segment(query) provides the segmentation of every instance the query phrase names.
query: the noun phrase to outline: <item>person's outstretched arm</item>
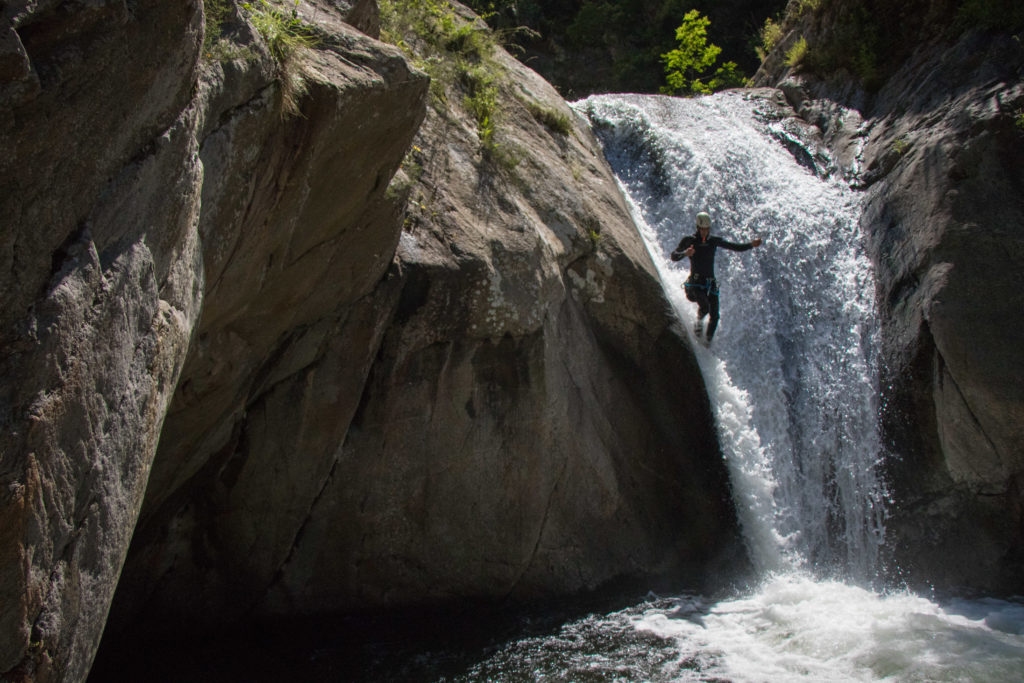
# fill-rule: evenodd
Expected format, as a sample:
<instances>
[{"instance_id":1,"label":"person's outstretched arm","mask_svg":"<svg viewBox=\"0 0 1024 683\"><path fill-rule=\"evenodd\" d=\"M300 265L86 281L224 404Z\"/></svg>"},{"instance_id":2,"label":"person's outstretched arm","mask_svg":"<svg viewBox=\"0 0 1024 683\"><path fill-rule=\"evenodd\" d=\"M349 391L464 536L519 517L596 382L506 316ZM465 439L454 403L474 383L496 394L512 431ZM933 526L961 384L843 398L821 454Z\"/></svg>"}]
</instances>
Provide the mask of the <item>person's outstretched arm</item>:
<instances>
[{"instance_id":1,"label":"person's outstretched arm","mask_svg":"<svg viewBox=\"0 0 1024 683\"><path fill-rule=\"evenodd\" d=\"M745 243L735 243L727 241L723 239L718 240L717 246L734 251L745 251L760 246L764 241L760 238L754 238L751 242Z\"/></svg>"}]
</instances>

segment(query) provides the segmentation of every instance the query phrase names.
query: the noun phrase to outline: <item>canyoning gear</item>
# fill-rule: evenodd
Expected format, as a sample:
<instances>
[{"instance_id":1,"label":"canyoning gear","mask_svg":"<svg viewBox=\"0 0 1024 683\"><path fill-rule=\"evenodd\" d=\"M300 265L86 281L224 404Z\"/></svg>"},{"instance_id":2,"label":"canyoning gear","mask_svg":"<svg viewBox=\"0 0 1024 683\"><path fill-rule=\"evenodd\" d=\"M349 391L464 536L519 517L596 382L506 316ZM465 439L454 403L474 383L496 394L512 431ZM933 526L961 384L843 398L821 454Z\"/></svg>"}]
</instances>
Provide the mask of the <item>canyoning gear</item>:
<instances>
[{"instance_id":1,"label":"canyoning gear","mask_svg":"<svg viewBox=\"0 0 1024 683\"><path fill-rule=\"evenodd\" d=\"M684 289L688 300L693 301L698 300L695 298L697 290L704 290L705 294L716 296L719 294L719 290L717 280L712 277L706 277L692 272L684 283Z\"/></svg>"},{"instance_id":2,"label":"canyoning gear","mask_svg":"<svg viewBox=\"0 0 1024 683\"><path fill-rule=\"evenodd\" d=\"M705 212L699 212L696 217L696 224L698 228L711 228L711 218L709 214Z\"/></svg>"}]
</instances>

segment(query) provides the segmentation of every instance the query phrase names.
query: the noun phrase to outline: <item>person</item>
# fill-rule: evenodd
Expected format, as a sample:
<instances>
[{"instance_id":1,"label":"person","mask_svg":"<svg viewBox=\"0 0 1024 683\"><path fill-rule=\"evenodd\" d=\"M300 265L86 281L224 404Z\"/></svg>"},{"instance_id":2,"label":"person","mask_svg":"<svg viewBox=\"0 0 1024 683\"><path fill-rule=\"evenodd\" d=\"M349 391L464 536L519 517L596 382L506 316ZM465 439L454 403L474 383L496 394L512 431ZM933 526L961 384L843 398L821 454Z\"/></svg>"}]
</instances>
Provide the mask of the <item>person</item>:
<instances>
[{"instance_id":1,"label":"person","mask_svg":"<svg viewBox=\"0 0 1024 683\"><path fill-rule=\"evenodd\" d=\"M698 304L697 319L694 326L695 336L701 341L704 316L709 316L706 332L703 336L705 346L709 345L717 328L719 320L719 291L714 271L715 252L719 247L733 251L742 252L761 245L763 241L758 237L748 243L733 243L716 236L711 236L711 216L705 212L699 212L696 217L696 234L684 236L677 247L671 254L672 261L678 261L686 257L690 258L691 272L684 285L687 299Z\"/></svg>"}]
</instances>

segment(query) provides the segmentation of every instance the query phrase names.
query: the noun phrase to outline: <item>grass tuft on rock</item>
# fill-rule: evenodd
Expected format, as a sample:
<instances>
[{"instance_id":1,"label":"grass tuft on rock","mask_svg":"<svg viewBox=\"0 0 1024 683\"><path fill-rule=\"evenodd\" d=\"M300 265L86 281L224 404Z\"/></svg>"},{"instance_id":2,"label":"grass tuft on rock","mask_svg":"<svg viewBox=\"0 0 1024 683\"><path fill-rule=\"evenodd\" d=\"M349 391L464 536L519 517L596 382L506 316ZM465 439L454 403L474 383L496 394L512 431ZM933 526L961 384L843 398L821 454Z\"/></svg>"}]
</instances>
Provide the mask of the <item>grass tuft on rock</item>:
<instances>
[{"instance_id":1,"label":"grass tuft on rock","mask_svg":"<svg viewBox=\"0 0 1024 683\"><path fill-rule=\"evenodd\" d=\"M283 118L300 115L299 101L307 89L305 73L302 63L302 52L316 46L318 41L312 30L298 16L298 0L294 4L290 11L267 0L260 0L256 3L244 3L242 7L248 19L263 38L278 67L280 110Z\"/></svg>"}]
</instances>

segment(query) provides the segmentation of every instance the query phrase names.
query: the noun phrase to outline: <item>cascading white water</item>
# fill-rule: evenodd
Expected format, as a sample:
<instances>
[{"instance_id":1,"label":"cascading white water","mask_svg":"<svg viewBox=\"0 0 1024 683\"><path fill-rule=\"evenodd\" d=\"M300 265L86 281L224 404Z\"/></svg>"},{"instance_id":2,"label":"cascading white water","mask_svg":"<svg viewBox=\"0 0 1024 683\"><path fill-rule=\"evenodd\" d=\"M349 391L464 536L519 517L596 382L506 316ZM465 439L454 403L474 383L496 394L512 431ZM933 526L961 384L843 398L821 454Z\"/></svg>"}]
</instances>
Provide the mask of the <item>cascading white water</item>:
<instances>
[{"instance_id":1,"label":"cascading white water","mask_svg":"<svg viewBox=\"0 0 1024 683\"><path fill-rule=\"evenodd\" d=\"M821 178L821 169L805 166L775 138L787 134L781 121L772 121L765 101L734 93L705 98L685 99L638 95L593 97L576 105L591 120L624 187L666 287L683 316L693 319L695 305L686 301L680 286L688 273L688 260L672 263L667 257L683 235L692 234L697 211L712 213L715 233L743 243L758 235L766 241L760 249L739 254L719 249L716 270L721 290L722 322L710 353L699 353L738 498L738 509L753 559L762 569L805 568L819 575L870 577L881 538L884 492L875 471L881 449L878 435L877 322L875 318L873 270L859 239L859 197L840 179ZM805 161L815 155L799 147Z\"/></svg>"}]
</instances>

